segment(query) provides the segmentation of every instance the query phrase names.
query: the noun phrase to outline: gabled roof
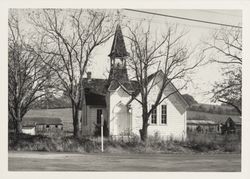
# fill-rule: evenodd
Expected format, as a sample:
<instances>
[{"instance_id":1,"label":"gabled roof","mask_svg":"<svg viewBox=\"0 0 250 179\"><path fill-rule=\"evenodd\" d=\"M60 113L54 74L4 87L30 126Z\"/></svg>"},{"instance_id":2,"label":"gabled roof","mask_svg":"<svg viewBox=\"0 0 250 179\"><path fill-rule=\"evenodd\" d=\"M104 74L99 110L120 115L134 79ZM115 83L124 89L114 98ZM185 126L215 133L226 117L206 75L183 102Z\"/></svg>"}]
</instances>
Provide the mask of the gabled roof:
<instances>
[{"instance_id":1,"label":"gabled roof","mask_svg":"<svg viewBox=\"0 0 250 179\"><path fill-rule=\"evenodd\" d=\"M176 91L176 92L168 97L168 98L171 102L177 109L180 113L186 112L185 111L188 106L189 106L185 99L184 98L180 93L178 89L173 85L171 81L170 81L167 87L171 88L172 90ZM161 70L148 76L148 80L149 84L157 75L164 75L162 71ZM131 103L134 99L135 97L139 95L140 91L138 81L137 84L135 82L134 85L137 86L137 90L134 90L137 92L135 92L133 97L127 104L127 105Z\"/></svg>"},{"instance_id":2,"label":"gabled roof","mask_svg":"<svg viewBox=\"0 0 250 179\"><path fill-rule=\"evenodd\" d=\"M108 55L112 58L116 58L117 57L119 58L128 56L128 51L127 53L126 49L123 36L122 33L120 25L118 24L116 28L116 29L113 42L110 54Z\"/></svg>"},{"instance_id":3,"label":"gabled roof","mask_svg":"<svg viewBox=\"0 0 250 179\"><path fill-rule=\"evenodd\" d=\"M92 78L89 80L86 78L83 79L83 84L85 89L89 89L90 92L101 95L106 95L106 94L108 90L108 80L106 79L100 79Z\"/></svg>"},{"instance_id":4,"label":"gabled roof","mask_svg":"<svg viewBox=\"0 0 250 179\"><path fill-rule=\"evenodd\" d=\"M106 102L105 95L107 94L108 90L108 85L109 83L107 79L101 79L93 78L89 79L87 78L83 78L83 82L85 93L86 105L95 105L106 106Z\"/></svg>"},{"instance_id":5,"label":"gabled roof","mask_svg":"<svg viewBox=\"0 0 250 179\"><path fill-rule=\"evenodd\" d=\"M217 123L225 123L230 117L231 119L231 120L237 124L241 124L242 121L241 116L229 116L231 117L226 116L222 119L217 120L215 119L211 119Z\"/></svg>"},{"instance_id":6,"label":"gabled roof","mask_svg":"<svg viewBox=\"0 0 250 179\"><path fill-rule=\"evenodd\" d=\"M137 96L140 92L140 85L138 81L133 80L129 81L131 82L131 85L134 91L133 97L134 95L134 97ZM155 77L158 72L154 73L148 76L148 82L149 84L154 77ZM129 103L133 100L132 98L131 101Z\"/></svg>"},{"instance_id":7,"label":"gabled roof","mask_svg":"<svg viewBox=\"0 0 250 179\"><path fill-rule=\"evenodd\" d=\"M125 88L129 91L133 91L133 97L135 97L139 95L140 91L140 86L138 82L133 80L127 81L120 83L114 80L108 85L109 84L108 80L104 79L92 79L88 81L88 80L89 79L85 78L83 80L85 89L89 89L89 91L91 94L89 98L88 104L86 105L106 105L105 100L106 102L104 95L106 95L107 91L110 90L115 90L120 86L121 86ZM182 113L185 111L188 106L188 104L181 94L180 93L170 81L169 86L169 87L176 91L177 92L167 98L175 105L175 107ZM163 74L161 73L163 72L159 71L157 72L152 74L148 76L148 82L150 82L159 74ZM131 98L131 99L127 104L127 105L131 103L134 99L135 98ZM97 100L101 99L100 100L100 101Z\"/></svg>"},{"instance_id":8,"label":"gabled roof","mask_svg":"<svg viewBox=\"0 0 250 179\"><path fill-rule=\"evenodd\" d=\"M28 126L43 125L62 125L62 120L59 118L42 117L41 117L24 117L22 122L23 126Z\"/></svg>"},{"instance_id":9,"label":"gabled roof","mask_svg":"<svg viewBox=\"0 0 250 179\"><path fill-rule=\"evenodd\" d=\"M85 93L86 103L86 105L93 105L102 106L106 106L106 100L104 95L102 95L90 92L86 92L88 93Z\"/></svg>"},{"instance_id":10,"label":"gabled roof","mask_svg":"<svg viewBox=\"0 0 250 179\"><path fill-rule=\"evenodd\" d=\"M110 85L108 89L109 91L113 91L117 90L120 86L126 90L130 92L134 91L133 87L130 81L121 83L118 81L113 81L115 80L111 81Z\"/></svg>"},{"instance_id":11,"label":"gabled roof","mask_svg":"<svg viewBox=\"0 0 250 179\"><path fill-rule=\"evenodd\" d=\"M209 120L187 120L187 124L200 125L219 125L213 121Z\"/></svg>"},{"instance_id":12,"label":"gabled roof","mask_svg":"<svg viewBox=\"0 0 250 179\"><path fill-rule=\"evenodd\" d=\"M224 123L228 120L229 116L236 124L241 124L241 121L242 119L240 115L221 114L216 114L208 112L194 111L188 111L187 116L187 121L194 120L195 120L212 121L217 124Z\"/></svg>"}]
</instances>

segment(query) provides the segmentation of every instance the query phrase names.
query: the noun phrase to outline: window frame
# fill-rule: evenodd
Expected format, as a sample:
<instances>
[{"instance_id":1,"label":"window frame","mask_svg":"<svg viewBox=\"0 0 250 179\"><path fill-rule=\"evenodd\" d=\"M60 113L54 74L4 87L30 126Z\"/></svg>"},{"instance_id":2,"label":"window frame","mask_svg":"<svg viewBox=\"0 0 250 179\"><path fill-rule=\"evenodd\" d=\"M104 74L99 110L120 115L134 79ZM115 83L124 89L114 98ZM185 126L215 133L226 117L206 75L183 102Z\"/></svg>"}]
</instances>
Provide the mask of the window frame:
<instances>
[{"instance_id":1,"label":"window frame","mask_svg":"<svg viewBox=\"0 0 250 179\"><path fill-rule=\"evenodd\" d=\"M152 111L150 119L151 117L150 122L152 125L157 125L157 107L153 110ZM154 105L151 105L151 109L152 109ZM153 122L153 117L155 117L154 121Z\"/></svg>"},{"instance_id":2,"label":"window frame","mask_svg":"<svg viewBox=\"0 0 250 179\"><path fill-rule=\"evenodd\" d=\"M161 124L163 125L167 125L167 104L163 104L162 106L161 104ZM165 116L165 122L163 122L163 116ZM163 110L164 112L165 110L165 114L163 114ZM165 107L164 111L163 108L163 107Z\"/></svg>"}]
</instances>

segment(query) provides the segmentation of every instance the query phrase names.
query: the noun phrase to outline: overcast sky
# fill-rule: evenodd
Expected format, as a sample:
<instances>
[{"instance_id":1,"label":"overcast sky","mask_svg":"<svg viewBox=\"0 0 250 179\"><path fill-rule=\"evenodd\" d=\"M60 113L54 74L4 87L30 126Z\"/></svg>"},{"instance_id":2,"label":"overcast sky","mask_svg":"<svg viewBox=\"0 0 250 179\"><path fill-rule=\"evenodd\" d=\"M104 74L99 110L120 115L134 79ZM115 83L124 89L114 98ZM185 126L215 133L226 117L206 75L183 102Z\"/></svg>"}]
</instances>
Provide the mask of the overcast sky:
<instances>
[{"instance_id":1,"label":"overcast sky","mask_svg":"<svg viewBox=\"0 0 250 179\"><path fill-rule=\"evenodd\" d=\"M178 24L180 29L184 28L188 33L185 37L185 41L189 43L191 47L196 47L198 50L202 43L200 42L203 40L207 40L210 34L215 30L220 28L220 26L201 23L197 22L193 22L172 18L162 17L154 15L138 13L125 10L119 10L122 17L120 20L121 24L133 24L138 22L142 20L151 20L152 26L158 33L162 33L167 28L166 23L171 24ZM196 72L192 75L193 83L190 83L185 91L181 91L182 94L187 93L193 96L198 102L205 103L210 103L210 95L203 95L212 90L212 85L216 81L220 80L222 76L221 66L217 64L208 64L208 65L197 68ZM146 11L155 12L169 15L195 19L220 23L235 25L242 25L242 12L239 10L214 10L210 9L204 10L167 10L147 9L143 9ZM112 43L113 37L109 41L102 46L96 49L92 60L90 68L87 70L92 72L92 78L103 78L107 77L107 71L109 68L109 59L108 55L110 51ZM19 12L19 18L24 20L25 27L27 30L27 25L24 19L28 18L25 13L21 9ZM123 29L123 34L127 35L126 29ZM125 43L127 43L127 39L125 37ZM195 60L193 59L189 59L190 61ZM128 52L129 50L128 46L127 48Z\"/></svg>"},{"instance_id":2,"label":"overcast sky","mask_svg":"<svg viewBox=\"0 0 250 179\"><path fill-rule=\"evenodd\" d=\"M175 24L176 22L180 28L184 28L189 31L186 37L185 37L193 47L200 45L202 40L207 40L210 34L215 30L220 28L220 26L187 21L170 18L162 17L154 15L150 15L134 12L123 10L119 11L124 17L121 21L130 21L130 23L137 22L143 19L151 19L154 27L160 31L164 31L165 23ZM210 103L210 95L203 95L212 90L212 84L216 81L222 78L221 72L222 74L221 66L217 64L208 64L208 65L197 68L196 73L192 75L193 81L183 93L187 93L193 95L198 102L205 103ZM149 9L145 11L147 11L160 13L170 15L196 19L215 22L234 25L242 25L242 12L239 10L210 10L212 9L204 10L163 10ZM103 75L109 67L109 59L107 55L109 54L113 38L95 52L95 57L93 61L90 69L92 72L92 76L96 78L103 78ZM126 30L124 29L122 34L126 35Z\"/></svg>"}]
</instances>

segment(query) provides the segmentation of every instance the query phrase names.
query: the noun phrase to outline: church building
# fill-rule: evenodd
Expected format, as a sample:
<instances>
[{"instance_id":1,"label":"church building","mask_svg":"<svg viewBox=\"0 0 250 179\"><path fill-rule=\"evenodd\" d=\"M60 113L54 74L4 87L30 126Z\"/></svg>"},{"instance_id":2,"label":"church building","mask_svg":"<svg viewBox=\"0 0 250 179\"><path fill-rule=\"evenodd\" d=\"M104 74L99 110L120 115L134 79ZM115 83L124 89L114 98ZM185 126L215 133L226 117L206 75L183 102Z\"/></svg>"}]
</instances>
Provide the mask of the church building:
<instances>
[{"instance_id":1,"label":"church building","mask_svg":"<svg viewBox=\"0 0 250 179\"><path fill-rule=\"evenodd\" d=\"M128 94L133 93L135 97L140 98L140 94L138 90L138 81L130 80L128 76L126 61L129 56L129 54L126 49L123 36L120 25L117 25L110 54L108 55L110 58L110 71L108 79L100 79L92 78L90 72L87 73L87 78L83 79L85 98L85 102L82 106L82 135L87 136L95 135L96 129L101 123L101 116L104 117L105 124L108 130L108 136L117 136L133 134L139 135L139 131L142 127L142 110L141 105ZM148 135L157 135L166 139L172 138L181 140L186 138L186 109L188 105L184 98L178 91L167 98L153 111L149 119ZM149 104L154 104L159 86L155 84L148 99ZM164 91L163 97L174 91L176 89L171 82ZM158 72L157 74L149 76L149 81L154 81L153 79L161 80L162 74Z\"/></svg>"}]
</instances>

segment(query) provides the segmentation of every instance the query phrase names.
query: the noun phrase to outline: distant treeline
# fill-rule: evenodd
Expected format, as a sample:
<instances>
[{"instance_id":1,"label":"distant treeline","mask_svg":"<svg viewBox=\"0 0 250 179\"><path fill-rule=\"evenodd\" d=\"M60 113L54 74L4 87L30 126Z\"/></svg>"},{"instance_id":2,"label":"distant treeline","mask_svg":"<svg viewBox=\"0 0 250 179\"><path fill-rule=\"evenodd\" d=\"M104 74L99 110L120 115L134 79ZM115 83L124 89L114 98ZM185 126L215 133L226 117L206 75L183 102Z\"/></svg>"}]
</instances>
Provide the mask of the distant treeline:
<instances>
[{"instance_id":1,"label":"distant treeline","mask_svg":"<svg viewBox=\"0 0 250 179\"><path fill-rule=\"evenodd\" d=\"M239 115L239 114L236 109L235 109L232 107L220 105L201 104L197 103L199 104L194 104L189 107L188 110L191 111L206 112L206 113L219 114L235 115Z\"/></svg>"},{"instance_id":2,"label":"distant treeline","mask_svg":"<svg viewBox=\"0 0 250 179\"><path fill-rule=\"evenodd\" d=\"M197 102L192 96L188 94L183 94L185 95L182 95L188 104L189 106L190 107L186 110L193 111L204 112L208 113L217 114L237 115L239 115L239 114L236 109L230 106L223 105L219 105L203 104Z\"/></svg>"},{"instance_id":3,"label":"distant treeline","mask_svg":"<svg viewBox=\"0 0 250 179\"><path fill-rule=\"evenodd\" d=\"M69 99L65 96L57 97L53 96L48 98L45 97L41 98L34 103L32 107L32 109L48 109L65 108L71 108L71 103Z\"/></svg>"},{"instance_id":4,"label":"distant treeline","mask_svg":"<svg viewBox=\"0 0 250 179\"><path fill-rule=\"evenodd\" d=\"M185 94L183 96L189 105L189 108L186 110L193 111L205 112L209 113L218 114L239 115L239 114L233 107L221 105L202 104L197 102L191 95ZM49 98L43 97L38 100L33 104L32 109L47 109L66 108L71 108L71 103L69 99L64 95L63 95L60 97L50 96Z\"/></svg>"}]
</instances>

